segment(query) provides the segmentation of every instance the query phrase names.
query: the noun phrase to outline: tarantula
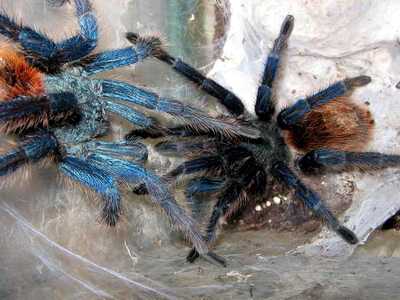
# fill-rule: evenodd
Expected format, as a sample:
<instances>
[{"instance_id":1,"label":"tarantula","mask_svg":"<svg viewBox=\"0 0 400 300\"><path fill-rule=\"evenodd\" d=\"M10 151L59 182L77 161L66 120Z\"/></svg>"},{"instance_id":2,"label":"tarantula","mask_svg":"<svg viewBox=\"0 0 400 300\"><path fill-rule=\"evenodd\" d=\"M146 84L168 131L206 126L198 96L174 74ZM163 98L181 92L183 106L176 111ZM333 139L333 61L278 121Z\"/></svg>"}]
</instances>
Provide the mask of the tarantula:
<instances>
[{"instance_id":1,"label":"tarantula","mask_svg":"<svg viewBox=\"0 0 400 300\"><path fill-rule=\"evenodd\" d=\"M152 201L161 206L173 224L187 236L196 248L210 260L218 257L208 251L208 247L194 221L177 203L162 180L144 168L142 164L147 158L147 147L139 142L120 141L110 142L97 140L108 133L108 114L112 113L141 128L158 129L157 122L126 104L135 104L154 111L167 113L177 118L187 118L189 127L226 131L233 135L257 136L257 130L244 128L211 118L195 109L175 101L162 98L155 94L120 81L96 79L90 77L98 73L134 64L155 53L159 48L157 39L140 39L135 47L129 47L92 54L97 44L98 35L96 19L88 0L74 0L80 30L79 34L59 42L55 42L30 27L19 25L6 15L0 15L0 34L19 45L19 50L7 44L0 49L0 131L5 134L13 134L19 141L17 146L0 156L0 176L9 175L27 163L36 162L50 156L62 174L99 195L103 199L102 220L110 226L116 225L121 213L121 197L118 183L144 183L149 191Z\"/></svg>"},{"instance_id":2,"label":"tarantula","mask_svg":"<svg viewBox=\"0 0 400 300\"><path fill-rule=\"evenodd\" d=\"M216 240L216 231L219 220L223 217L229 218L238 214L244 209L247 203L269 195L271 187L276 180L294 191L295 198L302 200L307 207L326 222L328 226L350 244L359 243L356 235L349 229L342 225L320 198L318 194L306 186L289 166L292 160L288 144L307 153L296 161L297 168L307 174L323 171L341 171L352 167L365 168L387 167L400 164L400 156L369 152L357 152L366 144L371 135L374 123L369 111L351 102L348 96L353 89L367 84L372 80L367 76L360 76L339 81L308 97L299 100L293 105L282 110L274 117L275 109L273 87L282 53L294 28L294 17L289 15L284 20L279 34L267 59L262 79L258 89L255 107L256 118L245 110L244 106L239 98L183 61L172 56L163 50L152 53L154 57L170 65L176 71L199 86L202 90L216 98L230 112L230 117L220 117L225 119L234 118L238 124L258 129L260 136L256 138L240 137L233 139L225 135L207 133L201 130L195 131L183 126L171 127L163 131L135 130L130 134L145 137L169 137L169 140L160 143L155 146L160 152L170 155L176 154L188 158L185 162L165 175L164 179L171 180L182 175L196 174L188 182L185 189L187 200L192 204L196 201L196 197L207 192L217 196L205 233L205 239L210 244ZM194 246L186 259L192 262L200 255ZM128 32L127 37L132 43L137 43L140 39L138 34ZM147 192L145 185L138 185L133 192L143 194Z\"/></svg>"}]
</instances>

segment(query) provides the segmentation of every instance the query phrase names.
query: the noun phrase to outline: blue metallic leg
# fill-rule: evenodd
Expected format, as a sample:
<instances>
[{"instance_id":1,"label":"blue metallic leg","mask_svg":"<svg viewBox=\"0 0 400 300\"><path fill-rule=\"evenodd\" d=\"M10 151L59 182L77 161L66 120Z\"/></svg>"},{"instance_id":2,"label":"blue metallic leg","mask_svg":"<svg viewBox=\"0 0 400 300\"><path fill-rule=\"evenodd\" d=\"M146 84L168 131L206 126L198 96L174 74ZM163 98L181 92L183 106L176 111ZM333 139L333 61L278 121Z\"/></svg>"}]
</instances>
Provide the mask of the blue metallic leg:
<instances>
[{"instance_id":1,"label":"blue metallic leg","mask_svg":"<svg viewBox=\"0 0 400 300\"><path fill-rule=\"evenodd\" d=\"M121 200L117 181L107 172L98 167L94 164L74 157L66 156L59 165L59 170L64 174L78 183L83 185L91 189L100 195L104 201L104 204L102 212L102 218L107 225L115 226L121 214Z\"/></svg>"},{"instance_id":2,"label":"blue metallic leg","mask_svg":"<svg viewBox=\"0 0 400 300\"><path fill-rule=\"evenodd\" d=\"M288 15L285 19L281 27L280 33L277 39L275 40L273 48L267 59L262 80L260 85L258 89L257 98L255 108L256 113L259 118L265 121L269 121L271 118L275 110L275 107L272 98L272 93L273 83L275 79L279 65L280 57L282 50L287 47L287 42L293 29L294 25L294 16Z\"/></svg>"},{"instance_id":3,"label":"blue metallic leg","mask_svg":"<svg viewBox=\"0 0 400 300\"><path fill-rule=\"evenodd\" d=\"M79 59L89 54L97 46L97 25L95 17L91 11L91 7L88 0L75 0L76 8L76 13L79 19L79 23L81 30L80 34L59 43L55 43L43 34L36 31L30 27L26 26L21 26L5 15L0 15L0 33L10 39L20 44L28 55L28 58L32 64L47 72L54 72L58 70L62 64Z\"/></svg>"},{"instance_id":4,"label":"blue metallic leg","mask_svg":"<svg viewBox=\"0 0 400 300\"><path fill-rule=\"evenodd\" d=\"M187 215L185 211L181 208L172 196L165 183L156 176L142 167L124 160L117 159L107 156L94 154L89 159L90 162L100 168L129 183L137 183L144 182L148 190L152 200L157 204L161 206L171 221L173 225L183 232L190 240L196 249L199 247L199 253L203 255L206 258L218 263L217 256L209 251L207 245L204 241L198 229L195 221Z\"/></svg>"},{"instance_id":5,"label":"blue metallic leg","mask_svg":"<svg viewBox=\"0 0 400 300\"><path fill-rule=\"evenodd\" d=\"M121 67L135 64L145 57L140 57L138 53L131 47L126 48L107 51L100 53L91 55L87 57L83 60L79 62L83 67L83 69L88 76Z\"/></svg>"},{"instance_id":6,"label":"blue metallic leg","mask_svg":"<svg viewBox=\"0 0 400 300\"><path fill-rule=\"evenodd\" d=\"M0 156L0 176L4 176L9 174L15 171L16 170L25 163L27 162L27 158L25 154L21 149L17 148L16 148Z\"/></svg>"},{"instance_id":7,"label":"blue metallic leg","mask_svg":"<svg viewBox=\"0 0 400 300\"><path fill-rule=\"evenodd\" d=\"M2 130L6 132L14 132L40 125L63 114L69 113L75 110L77 106L77 100L74 94L70 93L56 93L54 94L50 94L45 96L35 97L30 96L18 97L11 100L0 102L0 126L2 126Z\"/></svg>"},{"instance_id":8,"label":"blue metallic leg","mask_svg":"<svg viewBox=\"0 0 400 300\"><path fill-rule=\"evenodd\" d=\"M278 116L277 120L279 126L283 129L289 129L296 125L304 116L314 108L318 106L322 105L341 96L345 95L353 89L357 87L361 87L371 82L371 78L367 76L357 76L359 77L350 78L337 82L325 89L305 99L300 99L293 105L281 111Z\"/></svg>"},{"instance_id":9,"label":"blue metallic leg","mask_svg":"<svg viewBox=\"0 0 400 300\"><path fill-rule=\"evenodd\" d=\"M151 56L154 51L157 51L157 45L151 40L146 40L142 42L137 44L135 48L131 47L113 50L106 51L101 53L91 55L87 57L79 63L83 66L83 68L87 75L92 75L98 73L115 69L120 67L132 65L143 60L149 56Z\"/></svg>"},{"instance_id":10,"label":"blue metallic leg","mask_svg":"<svg viewBox=\"0 0 400 300\"><path fill-rule=\"evenodd\" d=\"M95 150L91 151L101 155L117 157L121 158L122 157L127 157L130 161L134 161L136 163L143 163L148 159L148 153L147 146L143 144L138 142L134 143L125 141L115 142L111 143L109 142L95 141L94 144Z\"/></svg>"},{"instance_id":11,"label":"blue metallic leg","mask_svg":"<svg viewBox=\"0 0 400 300\"><path fill-rule=\"evenodd\" d=\"M126 101L135 104L160 112L164 112L169 114L178 119L182 119L189 122L184 124L196 130L217 133L219 132L224 135L233 137L244 136L251 138L257 138L261 135L258 129L248 126L244 126L227 121L213 118L209 116L205 113L199 110L183 104L177 101L161 98L156 94L123 82L108 80L102 80L102 92L103 96L108 98Z\"/></svg>"},{"instance_id":12,"label":"blue metallic leg","mask_svg":"<svg viewBox=\"0 0 400 300\"><path fill-rule=\"evenodd\" d=\"M36 54L47 58L51 56L54 51L57 45L44 35L35 31L31 28L27 26L22 26L18 24L6 15L0 14L0 34L12 40L17 43L20 43L23 49L30 53L32 52Z\"/></svg>"},{"instance_id":13,"label":"blue metallic leg","mask_svg":"<svg viewBox=\"0 0 400 300\"><path fill-rule=\"evenodd\" d=\"M349 152L326 149L318 149L307 153L298 161L298 165L303 172L308 173L315 173L319 171L330 170L341 171L347 168L373 169L400 166L400 155L390 155L374 152Z\"/></svg>"},{"instance_id":14,"label":"blue metallic leg","mask_svg":"<svg viewBox=\"0 0 400 300\"><path fill-rule=\"evenodd\" d=\"M35 162L48 155L56 150L58 145L56 140L51 134L43 133L45 134L36 135L30 138L23 142L16 148L0 156L0 176L8 175L17 169L24 164L30 162Z\"/></svg>"},{"instance_id":15,"label":"blue metallic leg","mask_svg":"<svg viewBox=\"0 0 400 300\"><path fill-rule=\"evenodd\" d=\"M300 180L285 164L281 162L276 162L272 169L272 172L275 177L289 187L295 190L295 196L303 201L307 207L320 217L327 223L329 227L341 236L344 240L350 244L354 244L358 243L358 239L354 233L349 229L340 224L336 217L332 213L325 205L321 200L319 196L313 191L304 185Z\"/></svg>"},{"instance_id":16,"label":"blue metallic leg","mask_svg":"<svg viewBox=\"0 0 400 300\"><path fill-rule=\"evenodd\" d=\"M120 100L145 107L149 109L156 109L160 97L156 94L137 87L121 81L109 80L102 80L102 96L107 98Z\"/></svg>"},{"instance_id":17,"label":"blue metallic leg","mask_svg":"<svg viewBox=\"0 0 400 300\"><path fill-rule=\"evenodd\" d=\"M119 158L126 158L137 163L143 163L147 160L148 154L147 147L143 143L124 141L114 142L96 141L92 141L75 146L67 149L68 155L79 157L86 157L92 154L96 154L114 157Z\"/></svg>"},{"instance_id":18,"label":"blue metallic leg","mask_svg":"<svg viewBox=\"0 0 400 300\"><path fill-rule=\"evenodd\" d=\"M56 53L52 53L52 59L57 58L56 61L60 64L77 60L91 53L96 48L98 39L98 31L96 18L92 10L89 0L74 0L76 7L76 15L77 15L80 28L80 33L57 44L56 47Z\"/></svg>"},{"instance_id":19,"label":"blue metallic leg","mask_svg":"<svg viewBox=\"0 0 400 300\"><path fill-rule=\"evenodd\" d=\"M200 87L204 91L218 99L220 103L226 107L231 114L237 115L241 115L244 111L244 106L240 99L235 95L231 92L226 89L213 80L206 77L194 68L186 63L180 60L173 57L160 47L158 50L153 53L153 56L162 61L172 66L177 72L185 77ZM135 44L144 39L140 37L134 33L127 33L127 39L131 42Z\"/></svg>"},{"instance_id":20,"label":"blue metallic leg","mask_svg":"<svg viewBox=\"0 0 400 300\"><path fill-rule=\"evenodd\" d=\"M133 124L139 126L146 128L151 126L153 122L150 118L146 117L144 114L140 113L133 109L125 105L120 104L116 102L106 101L106 110L109 112L114 113Z\"/></svg>"}]
</instances>

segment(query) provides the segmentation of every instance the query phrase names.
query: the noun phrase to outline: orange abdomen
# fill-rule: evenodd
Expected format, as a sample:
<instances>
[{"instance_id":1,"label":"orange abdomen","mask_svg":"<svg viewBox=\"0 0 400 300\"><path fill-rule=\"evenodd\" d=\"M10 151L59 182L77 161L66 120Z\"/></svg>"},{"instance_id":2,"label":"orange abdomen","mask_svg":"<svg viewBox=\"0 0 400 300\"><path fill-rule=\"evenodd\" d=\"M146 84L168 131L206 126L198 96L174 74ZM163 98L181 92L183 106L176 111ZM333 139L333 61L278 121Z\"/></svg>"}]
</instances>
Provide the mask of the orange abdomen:
<instances>
[{"instance_id":1,"label":"orange abdomen","mask_svg":"<svg viewBox=\"0 0 400 300\"><path fill-rule=\"evenodd\" d=\"M351 102L350 98L341 97L323 105L316 107L303 118L295 129L289 131L287 137L289 143L299 150L304 151L310 151L316 149L325 148L348 151L361 151L368 143L372 135L374 124L373 119L369 110Z\"/></svg>"}]
</instances>

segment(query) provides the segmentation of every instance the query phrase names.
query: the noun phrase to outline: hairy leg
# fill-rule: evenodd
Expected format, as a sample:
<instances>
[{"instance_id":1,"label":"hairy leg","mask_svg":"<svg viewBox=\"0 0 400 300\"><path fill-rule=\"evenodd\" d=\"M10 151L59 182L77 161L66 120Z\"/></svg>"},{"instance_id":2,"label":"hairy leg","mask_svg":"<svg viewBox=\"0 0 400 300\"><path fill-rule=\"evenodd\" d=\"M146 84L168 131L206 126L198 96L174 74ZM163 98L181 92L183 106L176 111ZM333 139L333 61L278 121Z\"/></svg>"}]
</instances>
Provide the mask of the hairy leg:
<instances>
[{"instance_id":1,"label":"hairy leg","mask_svg":"<svg viewBox=\"0 0 400 300\"><path fill-rule=\"evenodd\" d=\"M206 229L205 240L210 244L214 242L216 238L217 228L218 223L221 217L226 216L231 216L241 208L246 201L247 197L246 196L247 192L256 192L251 196L256 196L264 193L265 189L265 172L261 171L260 167L256 162L254 158L250 156L251 157L238 157L238 160L242 160L242 162L238 163L229 170L227 170L228 178L224 186L219 188L221 191L218 197L217 203L214 206ZM199 255L194 247L187 256L188 262L193 262ZM257 187L261 187L260 191L253 191Z\"/></svg>"},{"instance_id":2,"label":"hairy leg","mask_svg":"<svg viewBox=\"0 0 400 300\"><path fill-rule=\"evenodd\" d=\"M220 133L224 136L233 137L244 136L253 139L257 139L260 135L259 130L253 127L248 126L245 124L238 124L232 119L217 119L209 116L200 110L184 104L178 101L162 98L156 94L123 82L108 80L102 80L102 95L105 97L125 101L152 109L158 112L162 112L167 113L177 119L184 121L186 126L192 127L194 131L202 131L216 133Z\"/></svg>"},{"instance_id":3,"label":"hairy leg","mask_svg":"<svg viewBox=\"0 0 400 300\"><path fill-rule=\"evenodd\" d=\"M22 48L29 53L34 53L39 56L49 58L56 48L56 44L48 38L43 34L37 32L33 29L27 26L22 26L18 24L8 16L0 13L0 34L13 41L17 43L21 44Z\"/></svg>"},{"instance_id":4,"label":"hairy leg","mask_svg":"<svg viewBox=\"0 0 400 300\"><path fill-rule=\"evenodd\" d=\"M192 174L198 172L211 170L221 168L223 163L221 157L217 155L218 156L208 156L202 157L188 161L183 163L173 170L167 173L164 177L167 178L175 178L179 176Z\"/></svg>"},{"instance_id":5,"label":"hairy leg","mask_svg":"<svg viewBox=\"0 0 400 300\"><path fill-rule=\"evenodd\" d=\"M246 169L250 163L252 171L258 170L258 166L256 166L251 152L244 148L239 146L234 146L226 149L224 153L216 155L212 155L197 157L184 162L163 176L163 177L167 182L180 176L192 174L205 171L214 171L220 170L224 172L226 176L232 177L234 178L243 176L243 172L248 170ZM133 192L137 194L147 194L144 184L135 188Z\"/></svg>"},{"instance_id":6,"label":"hairy leg","mask_svg":"<svg viewBox=\"0 0 400 300\"><path fill-rule=\"evenodd\" d=\"M283 110L279 113L277 121L279 126L283 129L289 129L293 127L304 118L304 116L315 108L328 102L336 99L341 96L345 95L355 88L363 86L367 84L371 81L370 77L366 76L357 76L359 77L349 78L337 82L325 89L315 94L304 99L301 99L291 106Z\"/></svg>"},{"instance_id":7,"label":"hairy leg","mask_svg":"<svg viewBox=\"0 0 400 300\"><path fill-rule=\"evenodd\" d=\"M206 138L194 138L183 140L176 140L178 141L170 140L164 141L156 144L155 149L160 153L164 155L171 156L187 157L191 158L197 156L197 157L202 156L216 152L220 143L217 139L204 137Z\"/></svg>"},{"instance_id":8,"label":"hairy leg","mask_svg":"<svg viewBox=\"0 0 400 300\"><path fill-rule=\"evenodd\" d=\"M244 187L241 183L236 181L230 180L225 185L222 191L218 197L218 200L214 207L206 229L205 239L207 243L213 243L216 238L216 233L218 222L222 216L226 214L232 204L239 199L240 196L244 189ZM192 263L199 257L199 252L194 246L187 256L187 260ZM226 265L225 261L224 263L225 267Z\"/></svg>"},{"instance_id":9,"label":"hairy leg","mask_svg":"<svg viewBox=\"0 0 400 300\"><path fill-rule=\"evenodd\" d=\"M158 39L144 39L137 43L135 47L128 47L120 49L109 50L104 52L98 53L88 56L81 60L75 64L81 66L87 75L93 75L101 72L108 71L121 67L132 65L137 63L143 60L152 55L159 48Z\"/></svg>"},{"instance_id":10,"label":"hairy leg","mask_svg":"<svg viewBox=\"0 0 400 300\"><path fill-rule=\"evenodd\" d=\"M166 128L159 126L152 126L148 128L140 129L133 129L130 133L126 135L126 139L131 140L138 138L152 138L175 137L196 137L211 138L215 138L220 139L222 135L218 132L211 132L203 129L199 129L183 125L179 125L181 126L171 127Z\"/></svg>"},{"instance_id":11,"label":"hairy leg","mask_svg":"<svg viewBox=\"0 0 400 300\"><path fill-rule=\"evenodd\" d=\"M341 171L350 168L358 168L363 170L400 166L400 155L391 155L375 152L354 152L340 151L328 149L317 149L309 152L298 160L298 165L303 172L308 173L315 173L315 172L328 170Z\"/></svg>"},{"instance_id":12,"label":"hairy leg","mask_svg":"<svg viewBox=\"0 0 400 300\"><path fill-rule=\"evenodd\" d=\"M159 204L166 214L170 219L173 225L183 232L187 238L191 241L194 247L199 247L199 253L209 260L215 263L220 263L221 258L208 250L208 246L204 241L198 229L195 221L187 215L185 211L181 208L172 196L165 183L156 176L140 166L127 161L114 158L102 155L95 154L90 157L90 162L102 169L125 181L135 183L144 182L154 203Z\"/></svg>"},{"instance_id":13,"label":"hairy leg","mask_svg":"<svg viewBox=\"0 0 400 300\"><path fill-rule=\"evenodd\" d=\"M213 80L206 77L194 68L181 60L173 57L160 47L157 52L152 53L154 57L172 66L177 72L196 84L204 91L218 99L220 103L226 107L231 114L236 115L242 115L245 109L243 104L239 98L231 92L226 89ZM138 34L132 33L127 33L127 39L131 42L135 44L142 39Z\"/></svg>"},{"instance_id":14,"label":"hairy leg","mask_svg":"<svg viewBox=\"0 0 400 300\"><path fill-rule=\"evenodd\" d=\"M95 140L97 141L93 141L77 145L73 147L69 147L67 150L68 154L72 156L82 157L86 157L92 154L96 154L114 157L117 158L126 158L137 163L142 163L146 161L148 156L147 146L138 142L121 141L117 142L109 142L101 141Z\"/></svg>"},{"instance_id":15,"label":"hairy leg","mask_svg":"<svg viewBox=\"0 0 400 300\"><path fill-rule=\"evenodd\" d=\"M100 195L104 201L104 204L102 212L102 220L108 225L115 226L121 214L121 200L117 182L110 173L103 170L92 163L72 156L68 156L63 158L61 163L59 165L59 170L65 175L77 182L91 189Z\"/></svg>"},{"instance_id":16,"label":"hairy leg","mask_svg":"<svg viewBox=\"0 0 400 300\"><path fill-rule=\"evenodd\" d=\"M268 121L270 120L275 111L275 106L272 99L272 90L274 81L278 70L280 58L283 49L287 47L287 42L290 36L294 26L294 16L288 15L283 22L278 38L275 40L273 48L271 52L268 56L263 75L261 83L258 89L257 98L256 100L255 111L258 117L263 120Z\"/></svg>"},{"instance_id":17,"label":"hairy leg","mask_svg":"<svg viewBox=\"0 0 400 300\"><path fill-rule=\"evenodd\" d=\"M309 209L311 209L314 213L320 217L327 223L329 227L341 236L344 240L350 244L354 244L358 243L358 239L352 231L340 224L336 217L332 213L325 205L317 194L302 183L298 177L282 162L276 162L272 168L272 172L275 177L289 187L295 190L295 196L304 202Z\"/></svg>"},{"instance_id":18,"label":"hairy leg","mask_svg":"<svg viewBox=\"0 0 400 300\"><path fill-rule=\"evenodd\" d=\"M30 27L26 26L22 26L18 24L5 15L0 15L0 33L10 39L20 44L23 50L28 54L27 56L31 64L37 67L47 73L57 72L62 64L78 59L89 54L97 46L97 25L95 17L91 11L91 7L88 0L75 0L76 8L76 14L78 17L81 32L77 35L59 43L54 42L43 34L36 31Z\"/></svg>"},{"instance_id":19,"label":"hairy leg","mask_svg":"<svg viewBox=\"0 0 400 300\"><path fill-rule=\"evenodd\" d=\"M128 106L121 104L117 102L106 101L106 110L109 112L117 114L117 115L131 123L131 124L139 126L145 128L149 127L152 125L153 121L152 119L145 116L144 114L137 111L133 109Z\"/></svg>"},{"instance_id":20,"label":"hairy leg","mask_svg":"<svg viewBox=\"0 0 400 300\"><path fill-rule=\"evenodd\" d=\"M219 178L201 177L199 178L195 178L190 180L185 189L185 196L186 200L191 207L192 213L195 219L200 214L200 210L201 205L196 197L200 194L210 193L214 193L222 190L222 189L225 184L225 180Z\"/></svg>"},{"instance_id":21,"label":"hairy leg","mask_svg":"<svg viewBox=\"0 0 400 300\"><path fill-rule=\"evenodd\" d=\"M207 171L223 167L222 166L223 162L220 156L206 156L187 161L183 163L163 176L163 177L167 183L179 176L192 174L203 171ZM148 191L145 184L142 184L134 188L133 193L142 195L148 193Z\"/></svg>"},{"instance_id":22,"label":"hairy leg","mask_svg":"<svg viewBox=\"0 0 400 300\"><path fill-rule=\"evenodd\" d=\"M12 132L17 132L29 128L35 127L39 125L47 125L50 120L66 116L76 110L77 104L77 100L72 93L57 93L36 97L28 96L15 98L11 100L0 102L0 131L7 133Z\"/></svg>"},{"instance_id":23,"label":"hairy leg","mask_svg":"<svg viewBox=\"0 0 400 300\"><path fill-rule=\"evenodd\" d=\"M0 155L0 176L8 175L17 169L25 163L37 161L51 153L56 151L58 145L56 139L51 135L46 133L34 135L27 139L23 141L15 148L11 150L4 154Z\"/></svg>"},{"instance_id":24,"label":"hairy leg","mask_svg":"<svg viewBox=\"0 0 400 300\"><path fill-rule=\"evenodd\" d=\"M68 62L72 62L88 55L96 48L98 39L98 31L96 18L94 14L89 0L74 0L76 8L76 14L80 28L80 33L57 44L56 47L56 53L53 54L52 61L62 64Z\"/></svg>"}]
</instances>

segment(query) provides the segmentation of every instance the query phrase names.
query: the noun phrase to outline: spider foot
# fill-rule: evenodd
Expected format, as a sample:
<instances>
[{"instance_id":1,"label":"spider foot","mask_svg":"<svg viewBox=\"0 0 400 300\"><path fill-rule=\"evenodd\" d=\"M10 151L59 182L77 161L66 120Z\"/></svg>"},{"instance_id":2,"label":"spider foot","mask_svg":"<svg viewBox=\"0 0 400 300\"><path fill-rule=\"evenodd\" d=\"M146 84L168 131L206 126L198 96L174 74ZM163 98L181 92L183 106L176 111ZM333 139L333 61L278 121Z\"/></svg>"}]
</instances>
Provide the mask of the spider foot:
<instances>
[{"instance_id":1,"label":"spider foot","mask_svg":"<svg viewBox=\"0 0 400 300\"><path fill-rule=\"evenodd\" d=\"M344 83L347 89L352 89L352 88L364 86L370 83L371 81L371 77L363 75L351 78L349 78L344 80Z\"/></svg>"},{"instance_id":2,"label":"spider foot","mask_svg":"<svg viewBox=\"0 0 400 300\"><path fill-rule=\"evenodd\" d=\"M199 254L195 248L192 248L188 255L187 254L186 260L191 263L192 263L200 256Z\"/></svg>"},{"instance_id":3,"label":"spider foot","mask_svg":"<svg viewBox=\"0 0 400 300\"><path fill-rule=\"evenodd\" d=\"M339 226L336 230L337 233L348 243L353 245L358 243L359 241L357 237L354 232L347 228L343 226Z\"/></svg>"},{"instance_id":4,"label":"spider foot","mask_svg":"<svg viewBox=\"0 0 400 300\"><path fill-rule=\"evenodd\" d=\"M216 265L224 267L228 266L226 260L222 257L212 252L208 252L207 254L201 255L204 259L213 264ZM186 258L189 263L194 263L195 260L201 256L195 248L192 248L192 249L187 256L187 258Z\"/></svg>"},{"instance_id":5,"label":"spider foot","mask_svg":"<svg viewBox=\"0 0 400 300\"><path fill-rule=\"evenodd\" d=\"M294 26L294 17L291 15L287 15L282 24L281 29L280 36L281 34L283 38L287 40L291 34L293 30Z\"/></svg>"}]
</instances>

